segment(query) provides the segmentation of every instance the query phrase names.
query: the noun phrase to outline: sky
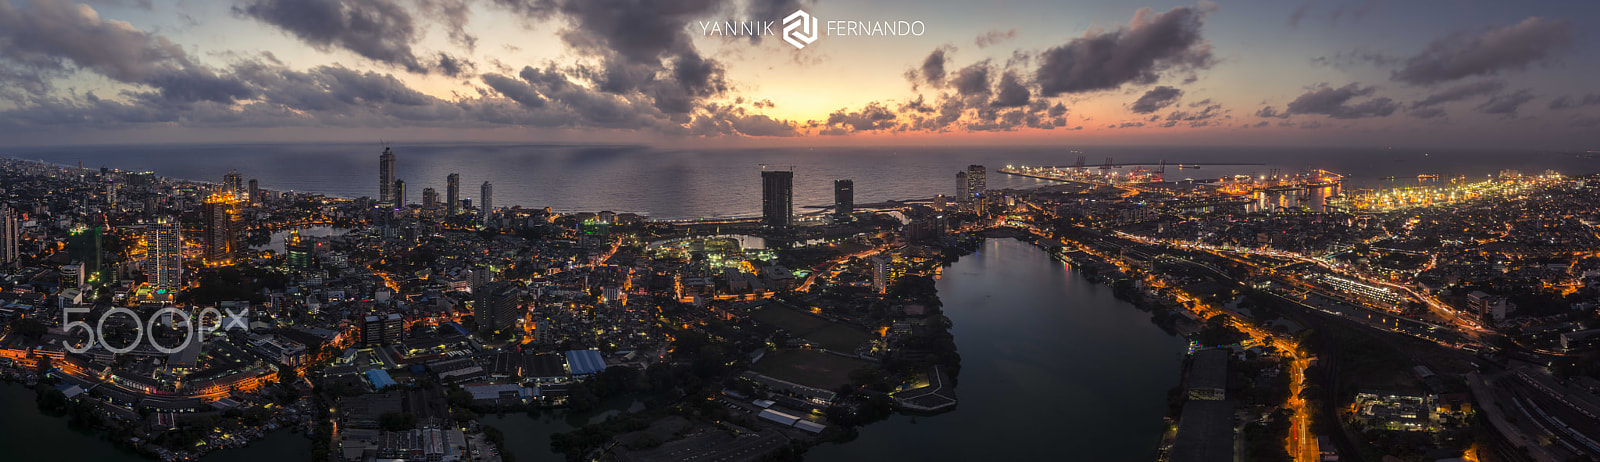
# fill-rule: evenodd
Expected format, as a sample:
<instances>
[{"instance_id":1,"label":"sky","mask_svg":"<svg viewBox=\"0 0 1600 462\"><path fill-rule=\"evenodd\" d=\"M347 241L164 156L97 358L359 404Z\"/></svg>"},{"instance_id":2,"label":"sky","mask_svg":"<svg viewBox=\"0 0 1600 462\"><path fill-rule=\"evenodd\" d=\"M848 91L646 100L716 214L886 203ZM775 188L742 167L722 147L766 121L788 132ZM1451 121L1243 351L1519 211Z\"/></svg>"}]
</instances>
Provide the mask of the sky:
<instances>
[{"instance_id":1,"label":"sky","mask_svg":"<svg viewBox=\"0 0 1600 462\"><path fill-rule=\"evenodd\" d=\"M672 146L1014 145L1393 146L1600 151L1600 35L1590 26L1600 20L1600 3L1564 1L1203 1L1196 3L1018 0L89 0L0 0L0 145L49 145L292 141L462 141L654 144ZM836 22L917 24L919 34L845 35L829 27ZM820 31L809 44L789 34L784 20L799 9L813 17ZM712 33L712 24L773 22L770 33L753 36Z\"/></svg>"}]
</instances>

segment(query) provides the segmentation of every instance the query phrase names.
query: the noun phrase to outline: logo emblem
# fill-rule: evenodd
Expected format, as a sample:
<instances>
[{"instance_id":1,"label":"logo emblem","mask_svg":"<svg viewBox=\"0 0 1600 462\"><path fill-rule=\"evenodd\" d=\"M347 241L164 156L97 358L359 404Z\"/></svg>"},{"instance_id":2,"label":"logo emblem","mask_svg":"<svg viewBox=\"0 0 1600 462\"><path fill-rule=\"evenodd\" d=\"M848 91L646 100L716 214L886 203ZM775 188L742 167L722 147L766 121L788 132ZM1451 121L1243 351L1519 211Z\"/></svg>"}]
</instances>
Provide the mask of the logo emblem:
<instances>
[{"instance_id":1,"label":"logo emblem","mask_svg":"<svg viewBox=\"0 0 1600 462\"><path fill-rule=\"evenodd\" d=\"M785 23L783 40L801 50L807 45L815 41L818 37L817 19L803 10L797 10L782 21Z\"/></svg>"}]
</instances>

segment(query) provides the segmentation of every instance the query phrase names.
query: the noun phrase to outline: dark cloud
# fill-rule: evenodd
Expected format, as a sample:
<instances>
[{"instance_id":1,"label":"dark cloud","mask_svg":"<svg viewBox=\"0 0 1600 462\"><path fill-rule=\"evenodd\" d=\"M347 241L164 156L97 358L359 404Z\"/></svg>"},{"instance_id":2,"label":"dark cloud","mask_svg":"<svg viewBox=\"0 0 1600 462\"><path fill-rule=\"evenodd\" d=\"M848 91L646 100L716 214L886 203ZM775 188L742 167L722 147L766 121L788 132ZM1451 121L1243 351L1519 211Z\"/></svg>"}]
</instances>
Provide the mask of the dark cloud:
<instances>
[{"instance_id":1,"label":"dark cloud","mask_svg":"<svg viewBox=\"0 0 1600 462\"><path fill-rule=\"evenodd\" d=\"M486 74L482 76L482 81L491 88L502 95L524 106L536 108L544 107L547 101L530 85L524 81L498 74Z\"/></svg>"},{"instance_id":2,"label":"dark cloud","mask_svg":"<svg viewBox=\"0 0 1600 462\"><path fill-rule=\"evenodd\" d=\"M1009 71L1004 73L999 83L995 98L992 103L995 107L1004 107L1008 108L1024 106L1028 104L1030 99L1030 92L1026 87L1022 85L1015 73Z\"/></svg>"},{"instance_id":3,"label":"dark cloud","mask_svg":"<svg viewBox=\"0 0 1600 462\"><path fill-rule=\"evenodd\" d=\"M437 65L420 60L412 46L420 37L412 13L393 0L245 0L233 8L234 13L277 27L319 50L344 49L371 60L417 73L426 74L437 70Z\"/></svg>"},{"instance_id":4,"label":"dark cloud","mask_svg":"<svg viewBox=\"0 0 1600 462\"><path fill-rule=\"evenodd\" d=\"M337 66L322 66L303 71L293 70L279 64L251 61L234 67L234 75L259 89L263 101L295 110L315 113L350 114L361 108L408 106L426 106L444 102L410 88L392 75L368 71L364 72Z\"/></svg>"},{"instance_id":5,"label":"dark cloud","mask_svg":"<svg viewBox=\"0 0 1600 462\"><path fill-rule=\"evenodd\" d=\"M1165 86L1158 86L1148 91L1134 102L1129 108L1135 113L1144 114L1155 112L1165 107L1176 103L1183 92L1176 88Z\"/></svg>"},{"instance_id":6,"label":"dark cloud","mask_svg":"<svg viewBox=\"0 0 1600 462\"><path fill-rule=\"evenodd\" d=\"M629 63L659 65L662 60L696 52L686 26L693 20L715 12L726 6L722 0L665 0L645 3L638 0L567 0L559 2L559 12L567 19L569 27L561 32L562 39L571 47L596 56L613 56Z\"/></svg>"},{"instance_id":7,"label":"dark cloud","mask_svg":"<svg viewBox=\"0 0 1600 462\"><path fill-rule=\"evenodd\" d=\"M1286 118L1290 116L1287 112L1280 112L1272 106L1265 106L1256 112L1255 115L1262 118Z\"/></svg>"},{"instance_id":8,"label":"dark cloud","mask_svg":"<svg viewBox=\"0 0 1600 462\"><path fill-rule=\"evenodd\" d=\"M910 113L929 114L935 112L935 108L928 104L925 97L919 94L916 98L901 105L898 110L902 113Z\"/></svg>"},{"instance_id":9,"label":"dark cloud","mask_svg":"<svg viewBox=\"0 0 1600 462\"><path fill-rule=\"evenodd\" d=\"M1011 56L1007 58L1004 67L1007 68L1025 68L1030 67L1034 57L1034 53L1022 50L1013 50Z\"/></svg>"},{"instance_id":10,"label":"dark cloud","mask_svg":"<svg viewBox=\"0 0 1600 462\"><path fill-rule=\"evenodd\" d=\"M43 97L37 99L29 106L0 112L0 128L6 128L12 131L52 127L95 127L120 128L142 124L163 124L179 121L178 113L173 107L123 103L119 101L102 99L92 92L88 92L82 99Z\"/></svg>"},{"instance_id":11,"label":"dark cloud","mask_svg":"<svg viewBox=\"0 0 1600 462\"><path fill-rule=\"evenodd\" d=\"M836 111L830 115L826 123L829 127L843 128L850 132L887 130L895 128L897 116L894 111L876 101L868 104L859 111L847 111L843 109Z\"/></svg>"},{"instance_id":12,"label":"dark cloud","mask_svg":"<svg viewBox=\"0 0 1600 462\"><path fill-rule=\"evenodd\" d=\"M439 53L436 67L441 74L454 77L462 77L472 73L476 70L476 65L466 60L443 53Z\"/></svg>"},{"instance_id":13,"label":"dark cloud","mask_svg":"<svg viewBox=\"0 0 1600 462\"><path fill-rule=\"evenodd\" d=\"M1327 15L1330 25L1336 26L1341 19L1348 16L1358 21L1371 13L1381 6L1381 0L1369 0L1361 4L1353 7L1347 6L1338 6L1328 11ZM1312 2L1308 0L1300 4L1288 17L1288 24L1290 28L1297 28L1304 18L1311 12Z\"/></svg>"},{"instance_id":14,"label":"dark cloud","mask_svg":"<svg viewBox=\"0 0 1600 462\"><path fill-rule=\"evenodd\" d=\"M1519 90L1510 94L1497 95L1478 107L1479 111L1489 114L1498 114L1510 116L1515 116L1516 112L1521 105L1537 98L1526 90Z\"/></svg>"},{"instance_id":15,"label":"dark cloud","mask_svg":"<svg viewBox=\"0 0 1600 462\"><path fill-rule=\"evenodd\" d=\"M444 26L450 39L454 42L470 51L475 50L478 38L467 31L468 16L471 10L468 0L417 0L419 9L426 17L435 18Z\"/></svg>"},{"instance_id":16,"label":"dark cloud","mask_svg":"<svg viewBox=\"0 0 1600 462\"><path fill-rule=\"evenodd\" d=\"M183 48L165 37L136 29L123 22L102 20L94 10L86 5L75 5L63 0L38 0L17 8L9 2L0 2L0 76L35 95L41 95L51 88L50 79L79 69L91 71L116 81L155 88L159 92L145 97L159 97L161 104L181 104L199 101L230 102L253 95L243 83L217 74L212 70L192 61Z\"/></svg>"},{"instance_id":17,"label":"dark cloud","mask_svg":"<svg viewBox=\"0 0 1600 462\"><path fill-rule=\"evenodd\" d=\"M153 10L153 0L88 0L83 2L87 4L108 6L131 7L147 10Z\"/></svg>"},{"instance_id":18,"label":"dark cloud","mask_svg":"<svg viewBox=\"0 0 1600 462\"><path fill-rule=\"evenodd\" d=\"M925 102L923 98L919 96L913 103L906 105L906 109L910 109L915 112L901 111L907 115L908 121L906 125L908 129L935 132L944 131L960 120L966 112L966 106L961 99L949 97L942 98L939 102L931 104Z\"/></svg>"},{"instance_id":19,"label":"dark cloud","mask_svg":"<svg viewBox=\"0 0 1600 462\"><path fill-rule=\"evenodd\" d=\"M1308 0L1299 5L1296 9L1292 11L1288 18L1288 26L1296 29L1301 21L1308 12L1312 3Z\"/></svg>"},{"instance_id":20,"label":"dark cloud","mask_svg":"<svg viewBox=\"0 0 1600 462\"><path fill-rule=\"evenodd\" d=\"M635 93L623 95L587 88L574 81L558 69L551 67L541 68L525 67L518 76L535 88L540 94L557 103L556 108L565 110L564 116L574 118L571 123L578 126L591 126L611 128L630 128L663 127L672 123L671 117L659 109L660 104L646 95Z\"/></svg>"},{"instance_id":21,"label":"dark cloud","mask_svg":"<svg viewBox=\"0 0 1600 462\"><path fill-rule=\"evenodd\" d=\"M928 58L922 58L922 67L918 67L914 70L915 74L920 76L923 83L927 83L934 88L942 88L944 85L944 54L947 54L946 46L939 46L938 50L933 50L933 53L928 53ZM912 83L917 82L918 78L912 78Z\"/></svg>"},{"instance_id":22,"label":"dark cloud","mask_svg":"<svg viewBox=\"0 0 1600 462\"><path fill-rule=\"evenodd\" d=\"M697 114L694 120L688 127L689 134L697 136L750 136L773 137L792 137L800 134L793 123L774 119L765 115L748 113L745 108L735 105L708 104L704 110Z\"/></svg>"},{"instance_id":23,"label":"dark cloud","mask_svg":"<svg viewBox=\"0 0 1600 462\"><path fill-rule=\"evenodd\" d=\"M1414 118L1429 119L1447 116L1445 110L1437 107L1427 107L1419 109L1413 109L1406 114Z\"/></svg>"},{"instance_id":24,"label":"dark cloud","mask_svg":"<svg viewBox=\"0 0 1600 462\"><path fill-rule=\"evenodd\" d=\"M1387 97L1378 97L1354 104L1350 103L1352 99L1369 96L1375 92L1375 87L1364 87L1354 83L1336 88L1323 84L1313 88L1288 104L1286 114L1318 114L1340 119L1348 119L1389 116L1399 108L1400 104Z\"/></svg>"},{"instance_id":25,"label":"dark cloud","mask_svg":"<svg viewBox=\"0 0 1600 462\"><path fill-rule=\"evenodd\" d=\"M1380 67L1388 67L1399 63L1400 59L1383 53L1362 49L1340 51L1331 56L1319 56L1311 59L1311 63L1316 66L1330 67L1340 69L1347 69L1359 66L1368 65Z\"/></svg>"},{"instance_id":26,"label":"dark cloud","mask_svg":"<svg viewBox=\"0 0 1600 462\"><path fill-rule=\"evenodd\" d=\"M595 82L603 91L631 99L634 94L644 95L661 111L676 114L689 114L703 99L721 95L728 90L723 66L715 60L703 57L694 46L686 25L693 20L723 11L730 6L725 0L664 0L641 5L639 0L498 0L497 3L534 21L556 18L564 19L566 27L560 32L561 39L577 53L600 60L597 68L577 70L577 74Z\"/></svg>"},{"instance_id":27,"label":"dark cloud","mask_svg":"<svg viewBox=\"0 0 1600 462\"><path fill-rule=\"evenodd\" d=\"M1537 17L1531 17L1519 23L1488 30L1478 34L1457 33L1432 41L1422 53L1407 60L1402 68L1392 73L1392 80L1415 84L1431 84L1480 75L1492 75L1504 70L1519 70L1547 58L1570 44L1572 33L1567 21L1559 19L1550 20Z\"/></svg>"},{"instance_id":28,"label":"dark cloud","mask_svg":"<svg viewBox=\"0 0 1600 462\"><path fill-rule=\"evenodd\" d=\"M1164 117L1165 122L1162 127L1172 127L1180 123L1186 123L1191 127L1200 127L1210 125L1215 119L1222 118L1232 118L1229 116L1225 116L1221 104L1213 104L1197 111L1173 111Z\"/></svg>"},{"instance_id":29,"label":"dark cloud","mask_svg":"<svg viewBox=\"0 0 1600 462\"><path fill-rule=\"evenodd\" d=\"M89 70L121 82L139 82L160 71L189 65L188 58L182 47L163 37L134 29L118 22L102 20L95 11L87 7L80 8L64 0L38 0L16 7L8 1L0 3L0 56L15 66L52 71L65 71L71 66Z\"/></svg>"},{"instance_id":30,"label":"dark cloud","mask_svg":"<svg viewBox=\"0 0 1600 462\"><path fill-rule=\"evenodd\" d=\"M1007 131L1012 131L1024 126L1034 126L1048 129L1054 127L1049 124L1041 123L1038 117L1030 115L1027 111L1019 109L1002 111L991 108L987 108L979 111L965 128L970 131L984 132Z\"/></svg>"},{"instance_id":31,"label":"dark cloud","mask_svg":"<svg viewBox=\"0 0 1600 462\"><path fill-rule=\"evenodd\" d=\"M960 69L952 78L950 83L957 93L963 96L986 95L990 93L990 64L985 61Z\"/></svg>"},{"instance_id":32,"label":"dark cloud","mask_svg":"<svg viewBox=\"0 0 1600 462\"><path fill-rule=\"evenodd\" d=\"M1382 0L1367 0L1367 1L1353 7L1347 5L1338 7L1329 11L1329 18L1330 24L1336 26L1341 19L1347 16L1352 18L1353 22L1358 22L1362 19L1376 10L1382 5Z\"/></svg>"},{"instance_id":33,"label":"dark cloud","mask_svg":"<svg viewBox=\"0 0 1600 462\"><path fill-rule=\"evenodd\" d=\"M459 111L434 99L416 94L421 100L406 101L413 106L393 105L364 92L374 88L352 89L364 85L338 82L331 74L318 71L294 72L272 63L250 62L242 64L229 76L249 83L261 100L244 103L201 101L178 104L159 92L123 91L118 99L102 98L91 91L82 97L40 98L28 106L0 112L0 131L35 131L54 128L112 129L157 126L210 127L357 126L387 126L416 121L426 124L466 120ZM344 69L348 76L362 76Z\"/></svg>"},{"instance_id":34,"label":"dark cloud","mask_svg":"<svg viewBox=\"0 0 1600 462\"><path fill-rule=\"evenodd\" d=\"M196 66L192 66L184 69L160 71L145 79L142 83L156 88L164 101L179 103L206 101L229 103L236 100L251 98L256 92L245 82L229 76L222 76L207 68Z\"/></svg>"},{"instance_id":35,"label":"dark cloud","mask_svg":"<svg viewBox=\"0 0 1600 462\"><path fill-rule=\"evenodd\" d=\"M532 21L536 21L548 19L554 15L559 7L559 0L494 0L493 3L498 6L507 9L516 14Z\"/></svg>"},{"instance_id":36,"label":"dark cloud","mask_svg":"<svg viewBox=\"0 0 1600 462\"><path fill-rule=\"evenodd\" d=\"M714 105L698 105L698 99L725 91L720 65L688 50L659 60L659 70L626 91L612 93L601 89L604 67L526 67L514 76L503 73L483 75L476 96L468 94L446 100L421 93L389 74L326 65L300 71L288 67L268 53L239 57L227 68L213 68L191 62L184 52L164 38L117 23L103 22L87 7L77 8L50 0L41 0L19 10L0 0L0 42L26 44L0 48L0 76L18 75L17 70L65 73L83 68L134 86L108 98L92 92L67 96L24 96L11 109L0 111L0 131L9 133L66 127L99 129L159 126L190 127L438 127L489 128L503 126L648 130L671 135L706 136L788 136L796 133L794 125L753 111L772 107L770 101ZM438 67L458 76L472 73L473 64L440 53ZM18 41L17 33L34 34L26 41ZM627 70L652 69L645 63Z\"/></svg>"},{"instance_id":37,"label":"dark cloud","mask_svg":"<svg viewBox=\"0 0 1600 462\"><path fill-rule=\"evenodd\" d=\"M1147 8L1139 10L1128 26L1109 31L1091 31L1062 45L1042 52L1035 76L1041 95L1051 97L1064 93L1078 93L1119 88L1123 84L1153 84L1163 71L1178 69L1191 70L1209 68L1214 61L1209 44L1201 35L1201 29L1209 8L1179 7L1160 14Z\"/></svg>"},{"instance_id":38,"label":"dark cloud","mask_svg":"<svg viewBox=\"0 0 1600 462\"><path fill-rule=\"evenodd\" d=\"M1421 108L1468 99L1477 96L1490 94L1500 91L1505 85L1503 81L1489 80L1462 84L1454 86L1430 95L1421 100L1413 102L1410 106L1414 109Z\"/></svg>"},{"instance_id":39,"label":"dark cloud","mask_svg":"<svg viewBox=\"0 0 1600 462\"><path fill-rule=\"evenodd\" d=\"M1600 105L1600 94L1590 94L1580 97L1570 97L1562 96L1551 100L1548 107L1553 110L1560 110L1595 105Z\"/></svg>"},{"instance_id":40,"label":"dark cloud","mask_svg":"<svg viewBox=\"0 0 1600 462\"><path fill-rule=\"evenodd\" d=\"M751 20L769 20L778 21L783 19L796 10L806 8L812 2L801 0L749 0L745 8L745 16ZM753 43L759 43L764 36L757 34L751 34L748 39Z\"/></svg>"},{"instance_id":41,"label":"dark cloud","mask_svg":"<svg viewBox=\"0 0 1600 462\"><path fill-rule=\"evenodd\" d=\"M986 48L990 46L1009 41L1015 38L1017 34L1017 30L1013 28L1002 31L997 29L988 31L976 38L974 42L980 48Z\"/></svg>"}]
</instances>

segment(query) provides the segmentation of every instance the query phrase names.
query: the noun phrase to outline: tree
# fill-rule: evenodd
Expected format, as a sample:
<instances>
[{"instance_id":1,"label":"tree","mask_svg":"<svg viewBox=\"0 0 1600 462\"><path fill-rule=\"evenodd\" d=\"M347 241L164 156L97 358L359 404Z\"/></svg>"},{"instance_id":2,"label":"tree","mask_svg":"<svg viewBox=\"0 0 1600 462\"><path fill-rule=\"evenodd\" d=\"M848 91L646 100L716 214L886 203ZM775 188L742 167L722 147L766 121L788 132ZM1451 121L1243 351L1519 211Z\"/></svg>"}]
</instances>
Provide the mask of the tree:
<instances>
[{"instance_id":1,"label":"tree","mask_svg":"<svg viewBox=\"0 0 1600 462\"><path fill-rule=\"evenodd\" d=\"M298 372L295 368L286 366L280 366L278 370L277 377L278 383L288 386L298 379Z\"/></svg>"},{"instance_id":2,"label":"tree","mask_svg":"<svg viewBox=\"0 0 1600 462\"><path fill-rule=\"evenodd\" d=\"M452 387L447 393L447 400L451 406L466 408L471 406L473 401L472 394L459 387Z\"/></svg>"},{"instance_id":3,"label":"tree","mask_svg":"<svg viewBox=\"0 0 1600 462\"><path fill-rule=\"evenodd\" d=\"M67 405L67 399L64 393L48 385L40 383L36 387L36 404L41 411L52 413L58 413L64 411Z\"/></svg>"},{"instance_id":4,"label":"tree","mask_svg":"<svg viewBox=\"0 0 1600 462\"><path fill-rule=\"evenodd\" d=\"M886 391L889 387L884 378L883 374L879 369L872 367L865 367L851 371L848 375L851 384L882 391Z\"/></svg>"},{"instance_id":5,"label":"tree","mask_svg":"<svg viewBox=\"0 0 1600 462\"><path fill-rule=\"evenodd\" d=\"M19 335L33 339L37 339L47 332L47 327L42 324L38 319L29 317L16 320L11 324L12 332Z\"/></svg>"}]
</instances>

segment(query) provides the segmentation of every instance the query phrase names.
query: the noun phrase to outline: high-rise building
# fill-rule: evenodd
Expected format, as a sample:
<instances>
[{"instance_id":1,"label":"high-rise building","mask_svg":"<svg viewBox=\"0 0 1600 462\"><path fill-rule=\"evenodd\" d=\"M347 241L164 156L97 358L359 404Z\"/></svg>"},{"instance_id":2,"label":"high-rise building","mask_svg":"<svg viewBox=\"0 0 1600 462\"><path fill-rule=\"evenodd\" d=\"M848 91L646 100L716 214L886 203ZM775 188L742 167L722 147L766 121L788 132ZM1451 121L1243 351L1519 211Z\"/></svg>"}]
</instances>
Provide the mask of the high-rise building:
<instances>
[{"instance_id":1,"label":"high-rise building","mask_svg":"<svg viewBox=\"0 0 1600 462\"><path fill-rule=\"evenodd\" d=\"M876 255L868 259L872 268L872 282L875 292L879 294L883 294L887 293L889 274L889 266L890 262L889 258L883 255Z\"/></svg>"},{"instance_id":2,"label":"high-rise building","mask_svg":"<svg viewBox=\"0 0 1600 462\"><path fill-rule=\"evenodd\" d=\"M160 293L174 292L181 286L182 264L180 227L177 223L162 219L147 226L144 234L146 243L145 269L149 285Z\"/></svg>"},{"instance_id":3,"label":"high-rise building","mask_svg":"<svg viewBox=\"0 0 1600 462\"><path fill-rule=\"evenodd\" d=\"M404 329L404 320L401 315L393 313L378 315L369 315L364 317L362 325L362 345L366 347L374 347L384 345L400 343L403 339Z\"/></svg>"},{"instance_id":4,"label":"high-rise building","mask_svg":"<svg viewBox=\"0 0 1600 462\"><path fill-rule=\"evenodd\" d=\"M257 179L252 178L248 182L248 195L247 199L249 204L259 204L262 202L262 198L260 194L259 184Z\"/></svg>"},{"instance_id":5,"label":"high-rise building","mask_svg":"<svg viewBox=\"0 0 1600 462\"><path fill-rule=\"evenodd\" d=\"M394 344L399 343L403 340L404 334L404 319L400 314L394 313L390 313L384 317L383 324L383 332L384 342L388 344Z\"/></svg>"},{"instance_id":6,"label":"high-rise building","mask_svg":"<svg viewBox=\"0 0 1600 462\"><path fill-rule=\"evenodd\" d=\"M225 195L212 195L203 203L204 235L204 260L207 265L220 266L231 265L239 248L239 235L241 228L238 199Z\"/></svg>"},{"instance_id":7,"label":"high-rise building","mask_svg":"<svg viewBox=\"0 0 1600 462\"><path fill-rule=\"evenodd\" d=\"M596 219L584 220L579 225L579 247L590 249L596 249L610 245L609 231L610 223Z\"/></svg>"},{"instance_id":8,"label":"high-rise building","mask_svg":"<svg viewBox=\"0 0 1600 462\"><path fill-rule=\"evenodd\" d=\"M362 346L367 347L375 347L383 344L382 339L382 317L375 315L368 315L363 318L363 322L361 328L361 336Z\"/></svg>"},{"instance_id":9,"label":"high-rise building","mask_svg":"<svg viewBox=\"0 0 1600 462\"><path fill-rule=\"evenodd\" d=\"M404 209L406 206L406 199L407 195L405 182L402 180L396 180L393 187L393 205L396 210Z\"/></svg>"},{"instance_id":10,"label":"high-rise building","mask_svg":"<svg viewBox=\"0 0 1600 462\"><path fill-rule=\"evenodd\" d=\"M521 292L515 284L496 282L487 285L475 291L474 316L480 330L492 332L507 329L515 325L517 318L521 316L522 312L520 300Z\"/></svg>"},{"instance_id":11,"label":"high-rise building","mask_svg":"<svg viewBox=\"0 0 1600 462\"><path fill-rule=\"evenodd\" d=\"M496 282L495 271L493 267L486 265L480 265L471 270L468 280L472 292L477 293L491 283Z\"/></svg>"},{"instance_id":12,"label":"high-rise building","mask_svg":"<svg viewBox=\"0 0 1600 462\"><path fill-rule=\"evenodd\" d=\"M847 219L851 217L853 213L853 180L849 179L841 179L835 181L834 187L835 197L835 216L840 219Z\"/></svg>"},{"instance_id":13,"label":"high-rise building","mask_svg":"<svg viewBox=\"0 0 1600 462\"><path fill-rule=\"evenodd\" d=\"M285 240L286 263L291 267L302 268L311 266L312 260L312 247L304 239L298 230L292 230Z\"/></svg>"},{"instance_id":14,"label":"high-rise building","mask_svg":"<svg viewBox=\"0 0 1600 462\"><path fill-rule=\"evenodd\" d=\"M234 170L231 170L224 176L222 185L223 193L236 197L242 196L244 192L243 185L243 179L241 174Z\"/></svg>"},{"instance_id":15,"label":"high-rise building","mask_svg":"<svg viewBox=\"0 0 1600 462\"><path fill-rule=\"evenodd\" d=\"M452 173L447 176L447 189L446 193L447 211L447 216L454 216L459 214L460 200L460 176L456 173Z\"/></svg>"},{"instance_id":16,"label":"high-rise building","mask_svg":"<svg viewBox=\"0 0 1600 462\"><path fill-rule=\"evenodd\" d=\"M59 277L58 284L59 289L64 292L69 289L77 289L85 285L87 281L85 275L86 271L82 262L73 262L58 268Z\"/></svg>"},{"instance_id":17,"label":"high-rise building","mask_svg":"<svg viewBox=\"0 0 1600 462\"><path fill-rule=\"evenodd\" d=\"M426 210L436 210L439 206L439 196L437 192L434 188L424 188L422 193L423 201L423 208Z\"/></svg>"},{"instance_id":18,"label":"high-rise building","mask_svg":"<svg viewBox=\"0 0 1600 462\"><path fill-rule=\"evenodd\" d=\"M481 187L480 223L481 227L487 228L491 222L493 210L492 199L492 184L488 182L484 182Z\"/></svg>"},{"instance_id":19,"label":"high-rise building","mask_svg":"<svg viewBox=\"0 0 1600 462\"><path fill-rule=\"evenodd\" d=\"M152 187L156 182L154 172L147 171L143 172L131 172L125 175L126 181L130 187L141 188L145 188Z\"/></svg>"},{"instance_id":20,"label":"high-rise building","mask_svg":"<svg viewBox=\"0 0 1600 462\"><path fill-rule=\"evenodd\" d=\"M763 186L763 225L774 228L786 228L792 225L792 202L793 172L785 170L764 170L762 174Z\"/></svg>"},{"instance_id":21,"label":"high-rise building","mask_svg":"<svg viewBox=\"0 0 1600 462\"><path fill-rule=\"evenodd\" d=\"M967 188L968 196L966 200L983 197L986 193L986 170L983 165L968 165L966 172Z\"/></svg>"},{"instance_id":22,"label":"high-rise building","mask_svg":"<svg viewBox=\"0 0 1600 462\"><path fill-rule=\"evenodd\" d=\"M970 190L970 183L968 180L966 171L961 171L956 174L956 190L954 197L957 202L966 202L971 195Z\"/></svg>"},{"instance_id":23,"label":"high-rise building","mask_svg":"<svg viewBox=\"0 0 1600 462\"><path fill-rule=\"evenodd\" d=\"M103 267L103 232L104 228L99 226L91 227L80 225L73 228L68 235L67 248L70 261L82 263L84 272L86 278L99 282L98 276Z\"/></svg>"},{"instance_id":24,"label":"high-rise building","mask_svg":"<svg viewBox=\"0 0 1600 462\"><path fill-rule=\"evenodd\" d=\"M20 230L16 211L5 204L0 204L0 267L11 268L16 266L20 258L19 250Z\"/></svg>"},{"instance_id":25,"label":"high-rise building","mask_svg":"<svg viewBox=\"0 0 1600 462\"><path fill-rule=\"evenodd\" d=\"M390 148L386 147L380 156L379 177L379 202L383 205L393 205L395 200L393 189L396 181L398 180L396 172L396 158Z\"/></svg>"}]
</instances>

